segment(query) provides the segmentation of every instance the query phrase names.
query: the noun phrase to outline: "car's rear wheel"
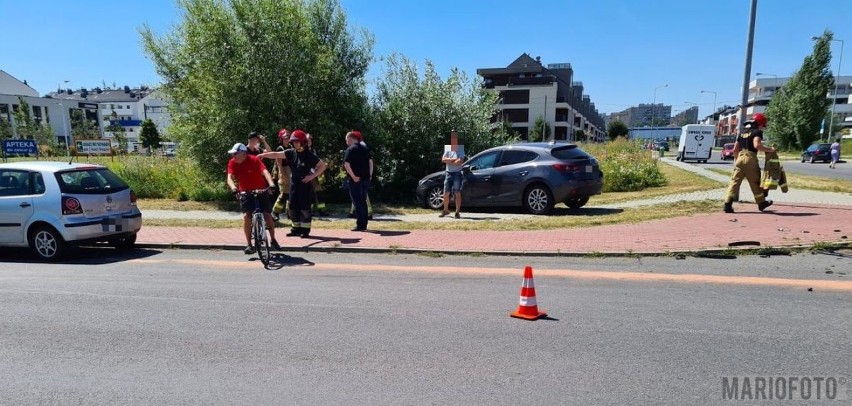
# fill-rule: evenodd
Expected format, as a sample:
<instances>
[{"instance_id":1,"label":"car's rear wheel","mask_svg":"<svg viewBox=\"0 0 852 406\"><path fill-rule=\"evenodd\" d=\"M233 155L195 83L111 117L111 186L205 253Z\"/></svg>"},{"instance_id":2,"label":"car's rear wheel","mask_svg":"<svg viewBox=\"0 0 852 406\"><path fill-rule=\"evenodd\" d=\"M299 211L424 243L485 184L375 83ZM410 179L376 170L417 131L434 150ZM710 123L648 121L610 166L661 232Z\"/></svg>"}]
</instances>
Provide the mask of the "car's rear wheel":
<instances>
[{"instance_id":1,"label":"car's rear wheel","mask_svg":"<svg viewBox=\"0 0 852 406\"><path fill-rule=\"evenodd\" d=\"M429 189L426 194L425 203L427 207L434 210L438 210L443 209L443 188L439 186L436 186Z\"/></svg>"},{"instance_id":2,"label":"car's rear wheel","mask_svg":"<svg viewBox=\"0 0 852 406\"><path fill-rule=\"evenodd\" d=\"M538 183L529 186L525 191L523 201L525 209L531 214L542 215L550 212L554 205L554 200L551 192L545 185Z\"/></svg>"},{"instance_id":3,"label":"car's rear wheel","mask_svg":"<svg viewBox=\"0 0 852 406\"><path fill-rule=\"evenodd\" d=\"M587 204L589 200L589 197L585 197L581 198L570 198L565 200L564 202L569 208L576 209L580 208Z\"/></svg>"},{"instance_id":4,"label":"car's rear wheel","mask_svg":"<svg viewBox=\"0 0 852 406\"><path fill-rule=\"evenodd\" d=\"M62 236L52 227L44 225L38 227L30 234L29 245L39 258L45 261L55 261L62 257L65 251L66 244Z\"/></svg>"},{"instance_id":5,"label":"car's rear wheel","mask_svg":"<svg viewBox=\"0 0 852 406\"><path fill-rule=\"evenodd\" d=\"M120 250L131 249L135 244L137 238L137 234L133 234L133 235L111 239L109 242L110 246Z\"/></svg>"}]
</instances>

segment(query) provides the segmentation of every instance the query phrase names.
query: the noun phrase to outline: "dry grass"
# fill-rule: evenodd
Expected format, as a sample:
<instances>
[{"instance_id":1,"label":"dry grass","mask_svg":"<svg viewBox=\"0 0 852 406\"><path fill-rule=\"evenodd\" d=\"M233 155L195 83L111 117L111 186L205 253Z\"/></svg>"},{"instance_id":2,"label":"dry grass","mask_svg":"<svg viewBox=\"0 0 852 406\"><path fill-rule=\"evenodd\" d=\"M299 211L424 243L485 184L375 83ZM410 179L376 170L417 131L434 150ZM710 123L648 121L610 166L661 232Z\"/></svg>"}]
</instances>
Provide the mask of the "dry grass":
<instances>
[{"instance_id":1,"label":"dry grass","mask_svg":"<svg viewBox=\"0 0 852 406\"><path fill-rule=\"evenodd\" d=\"M852 181L805 175L787 172L787 178L789 189L797 189L823 191L841 193L852 193ZM722 174L730 176L733 169L711 168L709 170Z\"/></svg>"},{"instance_id":2,"label":"dry grass","mask_svg":"<svg viewBox=\"0 0 852 406\"><path fill-rule=\"evenodd\" d=\"M401 231L406 230L474 230L507 231L576 228L610 224L635 223L664 218L694 215L718 211L718 201L699 201L697 202L681 202L667 205L662 210L659 205L630 209L611 209L585 208L578 210L570 210L566 208L556 208L553 215L545 216L526 216L521 219L469 221L371 221L369 227L373 230ZM147 227L165 226L180 227L239 228L242 221L216 220L183 220L147 219L143 217L143 224ZM350 229L353 225L353 221L332 221L315 219L313 223L313 229Z\"/></svg>"}]
</instances>

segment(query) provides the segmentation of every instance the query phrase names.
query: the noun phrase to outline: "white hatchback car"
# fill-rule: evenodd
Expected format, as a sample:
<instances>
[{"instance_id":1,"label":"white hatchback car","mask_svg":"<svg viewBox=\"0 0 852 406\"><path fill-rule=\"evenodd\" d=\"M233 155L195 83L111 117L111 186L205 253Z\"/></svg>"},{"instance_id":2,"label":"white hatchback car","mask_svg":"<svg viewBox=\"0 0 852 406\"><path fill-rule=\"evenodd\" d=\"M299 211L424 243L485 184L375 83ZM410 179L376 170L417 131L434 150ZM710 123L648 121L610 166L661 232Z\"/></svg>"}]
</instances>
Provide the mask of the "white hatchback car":
<instances>
[{"instance_id":1,"label":"white hatchback car","mask_svg":"<svg viewBox=\"0 0 852 406\"><path fill-rule=\"evenodd\" d=\"M94 242L108 242L116 248L130 248L135 244L137 232L141 229L141 213L137 207L135 194L125 182L104 166L99 165L62 162L32 161L0 164L0 246L19 247L29 246L41 259L49 261L60 259L67 245Z\"/></svg>"}]
</instances>

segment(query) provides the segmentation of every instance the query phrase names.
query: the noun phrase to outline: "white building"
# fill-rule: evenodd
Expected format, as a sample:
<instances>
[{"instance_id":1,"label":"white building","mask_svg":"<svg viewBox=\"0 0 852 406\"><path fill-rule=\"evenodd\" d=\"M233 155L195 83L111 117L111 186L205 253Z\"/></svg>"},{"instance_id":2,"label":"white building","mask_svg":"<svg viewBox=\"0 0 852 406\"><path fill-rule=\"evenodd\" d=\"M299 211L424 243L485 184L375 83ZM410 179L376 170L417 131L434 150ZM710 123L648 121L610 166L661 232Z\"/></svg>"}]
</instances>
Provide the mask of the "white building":
<instances>
[{"instance_id":1,"label":"white building","mask_svg":"<svg viewBox=\"0 0 852 406\"><path fill-rule=\"evenodd\" d=\"M70 123L68 114L64 111L71 106L58 100L39 96L36 90L4 71L0 70L0 120L4 120L12 124L14 129L14 113L20 108L20 99L24 100L30 105L32 117L36 123L41 124L45 123L50 125L57 137L57 141L64 147L66 140L70 139Z\"/></svg>"},{"instance_id":2,"label":"white building","mask_svg":"<svg viewBox=\"0 0 852 406\"><path fill-rule=\"evenodd\" d=\"M768 104L777 91L785 85L791 78L771 77L769 78L759 78L750 82L748 101L746 112L748 121L755 113L764 113ZM837 82L835 95L835 87L830 87L827 97L835 102L834 109L836 115L835 120L835 124L839 124L845 132L852 129L852 102L849 95L852 94L852 76L840 76ZM829 110L833 107L829 106Z\"/></svg>"}]
</instances>

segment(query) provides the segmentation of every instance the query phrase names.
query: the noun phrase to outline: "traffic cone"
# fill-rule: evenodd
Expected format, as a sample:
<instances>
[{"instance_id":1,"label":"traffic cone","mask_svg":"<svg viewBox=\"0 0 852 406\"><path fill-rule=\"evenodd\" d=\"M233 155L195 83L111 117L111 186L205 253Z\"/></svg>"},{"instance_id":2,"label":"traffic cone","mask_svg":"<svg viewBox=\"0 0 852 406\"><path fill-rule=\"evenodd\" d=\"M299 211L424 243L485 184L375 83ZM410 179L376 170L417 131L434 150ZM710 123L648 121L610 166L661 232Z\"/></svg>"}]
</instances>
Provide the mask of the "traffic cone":
<instances>
[{"instance_id":1,"label":"traffic cone","mask_svg":"<svg viewBox=\"0 0 852 406\"><path fill-rule=\"evenodd\" d=\"M524 272L524 278L520 293L520 297L518 309L510 314L511 317L519 318L529 320L536 320L548 315L544 312L539 312L537 304L533 278L532 269L530 266L526 266Z\"/></svg>"}]
</instances>

